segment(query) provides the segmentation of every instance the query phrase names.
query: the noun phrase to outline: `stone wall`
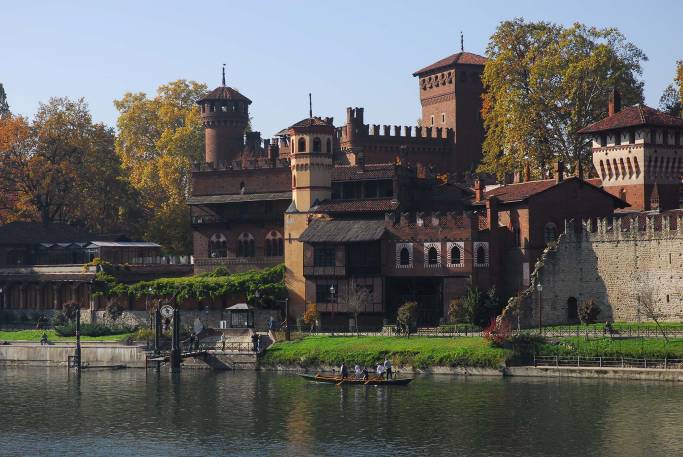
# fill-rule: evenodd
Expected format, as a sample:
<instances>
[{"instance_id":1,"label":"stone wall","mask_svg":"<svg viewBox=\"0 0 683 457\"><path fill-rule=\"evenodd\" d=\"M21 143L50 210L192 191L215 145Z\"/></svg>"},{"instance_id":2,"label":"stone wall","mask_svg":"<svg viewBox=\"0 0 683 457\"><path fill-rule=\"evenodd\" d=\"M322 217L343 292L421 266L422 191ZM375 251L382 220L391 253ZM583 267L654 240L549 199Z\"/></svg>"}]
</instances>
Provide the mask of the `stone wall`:
<instances>
[{"instance_id":1,"label":"stone wall","mask_svg":"<svg viewBox=\"0 0 683 457\"><path fill-rule=\"evenodd\" d=\"M631 216L612 220L604 219L584 222L578 229L569 223L557 244L543 256L533 278L531 300L524 301L526 325L538 325L540 310L543 324L557 324L575 322L569 315L569 304L574 298L577 303L590 299L594 299L600 308L599 321L647 321L642 302L650 295L663 321L683 321L683 218L663 216ZM540 281L543 292L538 292L537 285Z\"/></svg>"}]
</instances>

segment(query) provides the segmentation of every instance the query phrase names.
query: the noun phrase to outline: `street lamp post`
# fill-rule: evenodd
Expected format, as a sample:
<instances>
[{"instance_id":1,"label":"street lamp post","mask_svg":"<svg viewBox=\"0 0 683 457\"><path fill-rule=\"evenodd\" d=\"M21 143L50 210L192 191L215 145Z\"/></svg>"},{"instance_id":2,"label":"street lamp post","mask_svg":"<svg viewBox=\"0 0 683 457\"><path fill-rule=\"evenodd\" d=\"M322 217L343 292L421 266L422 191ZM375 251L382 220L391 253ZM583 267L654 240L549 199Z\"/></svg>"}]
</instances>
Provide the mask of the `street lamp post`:
<instances>
[{"instance_id":1,"label":"street lamp post","mask_svg":"<svg viewBox=\"0 0 683 457\"><path fill-rule=\"evenodd\" d=\"M542 334L542 312L543 308L542 297L542 293L543 287L541 283L537 283L537 287L539 302L539 334Z\"/></svg>"},{"instance_id":2,"label":"street lamp post","mask_svg":"<svg viewBox=\"0 0 683 457\"><path fill-rule=\"evenodd\" d=\"M81 320L80 305L79 303L76 312L76 345L74 359L74 366L77 370L81 370L81 337L80 333L81 325Z\"/></svg>"},{"instance_id":3,"label":"street lamp post","mask_svg":"<svg viewBox=\"0 0 683 457\"><path fill-rule=\"evenodd\" d=\"M333 284L331 284L329 290L329 294L333 309L332 316L334 316L334 311L336 308L336 302L335 298L336 294L336 291ZM334 321L332 322L331 331L331 335L334 335Z\"/></svg>"},{"instance_id":4,"label":"street lamp post","mask_svg":"<svg viewBox=\"0 0 683 457\"><path fill-rule=\"evenodd\" d=\"M162 319L161 315L160 306L157 306L155 310L155 323L154 346L154 354L159 356L160 352L160 338L162 331Z\"/></svg>"},{"instance_id":5,"label":"street lamp post","mask_svg":"<svg viewBox=\"0 0 683 457\"><path fill-rule=\"evenodd\" d=\"M285 341L289 341L291 336L290 332L289 321L289 309L288 298L285 298Z\"/></svg>"},{"instance_id":6,"label":"street lamp post","mask_svg":"<svg viewBox=\"0 0 683 457\"><path fill-rule=\"evenodd\" d=\"M4 288L0 287L0 309L4 309L4 298L3 289Z\"/></svg>"}]
</instances>

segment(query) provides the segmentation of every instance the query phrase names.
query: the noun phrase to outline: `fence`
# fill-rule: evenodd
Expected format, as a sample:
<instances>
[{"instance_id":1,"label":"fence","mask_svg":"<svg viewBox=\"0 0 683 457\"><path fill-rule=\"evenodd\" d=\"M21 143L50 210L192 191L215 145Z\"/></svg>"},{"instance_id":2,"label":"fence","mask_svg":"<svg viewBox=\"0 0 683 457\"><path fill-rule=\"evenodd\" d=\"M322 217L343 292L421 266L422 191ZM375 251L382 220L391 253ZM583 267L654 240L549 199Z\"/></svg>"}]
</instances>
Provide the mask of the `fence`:
<instances>
[{"instance_id":1,"label":"fence","mask_svg":"<svg viewBox=\"0 0 683 457\"><path fill-rule=\"evenodd\" d=\"M631 326L614 328L612 332L606 331L599 327L574 326L552 327L544 327L541 332L544 336L553 337L576 337L599 338L607 336L618 337L635 337L658 338L664 338L659 329L650 327L642 327L635 325ZM683 328L663 328L666 336L676 338L683 337ZM539 334L539 329L525 329L518 331L512 333L533 334Z\"/></svg>"},{"instance_id":2,"label":"fence","mask_svg":"<svg viewBox=\"0 0 683 457\"><path fill-rule=\"evenodd\" d=\"M683 369L683 359L670 359L666 358L662 359L633 358L621 357L583 357L579 355L575 356L544 356L534 355L532 364L536 367L540 366L561 367L589 367L593 368L597 367L608 368L636 368L659 369Z\"/></svg>"}]
</instances>

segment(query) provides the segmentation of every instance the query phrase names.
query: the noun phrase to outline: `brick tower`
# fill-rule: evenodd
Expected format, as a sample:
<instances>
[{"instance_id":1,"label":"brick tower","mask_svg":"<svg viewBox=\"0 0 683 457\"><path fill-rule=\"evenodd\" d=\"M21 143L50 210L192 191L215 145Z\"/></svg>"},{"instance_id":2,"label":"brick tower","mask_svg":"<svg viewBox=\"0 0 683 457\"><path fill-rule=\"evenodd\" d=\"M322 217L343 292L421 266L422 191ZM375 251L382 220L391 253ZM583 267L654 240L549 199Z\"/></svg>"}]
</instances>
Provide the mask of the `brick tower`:
<instances>
[{"instance_id":1,"label":"brick tower","mask_svg":"<svg viewBox=\"0 0 683 457\"><path fill-rule=\"evenodd\" d=\"M422 108L421 125L428 128L454 129L456 148L450 164L451 171L462 173L475 170L481 160L484 135L483 123L480 114L483 88L481 77L487 59L482 56L464 51L449 56L413 73L419 80L420 100Z\"/></svg>"},{"instance_id":2,"label":"brick tower","mask_svg":"<svg viewBox=\"0 0 683 457\"><path fill-rule=\"evenodd\" d=\"M286 267L285 280L289 292L290 314L299 315L306 310L305 289L305 279L303 273L304 245L299 238L314 215L310 212L318 203L331 198L333 162L333 149L335 130L332 118L323 118L311 116L295 124L287 129L291 140L290 158L292 181L292 203L284 215L285 239L285 263Z\"/></svg>"},{"instance_id":3,"label":"brick tower","mask_svg":"<svg viewBox=\"0 0 683 457\"><path fill-rule=\"evenodd\" d=\"M683 119L662 112L642 105L631 106L621 109L620 94L615 89L610 97L607 117L582 129L579 133L592 136L593 166L602 180L603 188L608 192L626 201L636 210L658 210L663 211L680 208L681 173L683 172L683 161L680 156L683 151Z\"/></svg>"},{"instance_id":4,"label":"brick tower","mask_svg":"<svg viewBox=\"0 0 683 457\"><path fill-rule=\"evenodd\" d=\"M252 101L233 88L225 86L225 67L223 69L222 85L211 91L197 102L201 108L201 116L205 131L205 161L214 165L227 164L240 158L244 149L244 135L249 122L249 106Z\"/></svg>"}]
</instances>

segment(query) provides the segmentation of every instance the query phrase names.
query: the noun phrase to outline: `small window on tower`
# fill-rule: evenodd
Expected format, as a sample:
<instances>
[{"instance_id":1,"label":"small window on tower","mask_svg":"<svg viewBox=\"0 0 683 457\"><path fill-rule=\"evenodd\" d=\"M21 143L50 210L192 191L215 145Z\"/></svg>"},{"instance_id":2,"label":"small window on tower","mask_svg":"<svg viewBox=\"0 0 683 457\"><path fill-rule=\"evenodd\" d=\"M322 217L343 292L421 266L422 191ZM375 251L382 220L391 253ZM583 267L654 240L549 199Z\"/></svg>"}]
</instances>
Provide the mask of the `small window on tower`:
<instances>
[{"instance_id":1,"label":"small window on tower","mask_svg":"<svg viewBox=\"0 0 683 457\"><path fill-rule=\"evenodd\" d=\"M226 112L227 112L227 107L226 105L222 105L221 107L221 111Z\"/></svg>"},{"instance_id":2,"label":"small window on tower","mask_svg":"<svg viewBox=\"0 0 683 457\"><path fill-rule=\"evenodd\" d=\"M434 126L435 120L435 116L433 115L432 114L430 120L431 124L429 125Z\"/></svg>"},{"instance_id":3,"label":"small window on tower","mask_svg":"<svg viewBox=\"0 0 683 457\"><path fill-rule=\"evenodd\" d=\"M300 139L299 137L298 143L297 152L306 152L306 142L305 138L301 137Z\"/></svg>"},{"instance_id":4,"label":"small window on tower","mask_svg":"<svg viewBox=\"0 0 683 457\"><path fill-rule=\"evenodd\" d=\"M326 141L326 151L327 153L331 153L332 151L332 145L331 140L329 137Z\"/></svg>"},{"instance_id":5,"label":"small window on tower","mask_svg":"<svg viewBox=\"0 0 683 457\"><path fill-rule=\"evenodd\" d=\"M321 152L321 142L320 138L316 137L313 140L313 152Z\"/></svg>"},{"instance_id":6,"label":"small window on tower","mask_svg":"<svg viewBox=\"0 0 683 457\"><path fill-rule=\"evenodd\" d=\"M446 120L446 115L447 114L443 113L441 115L441 123L444 124L445 124Z\"/></svg>"}]
</instances>

